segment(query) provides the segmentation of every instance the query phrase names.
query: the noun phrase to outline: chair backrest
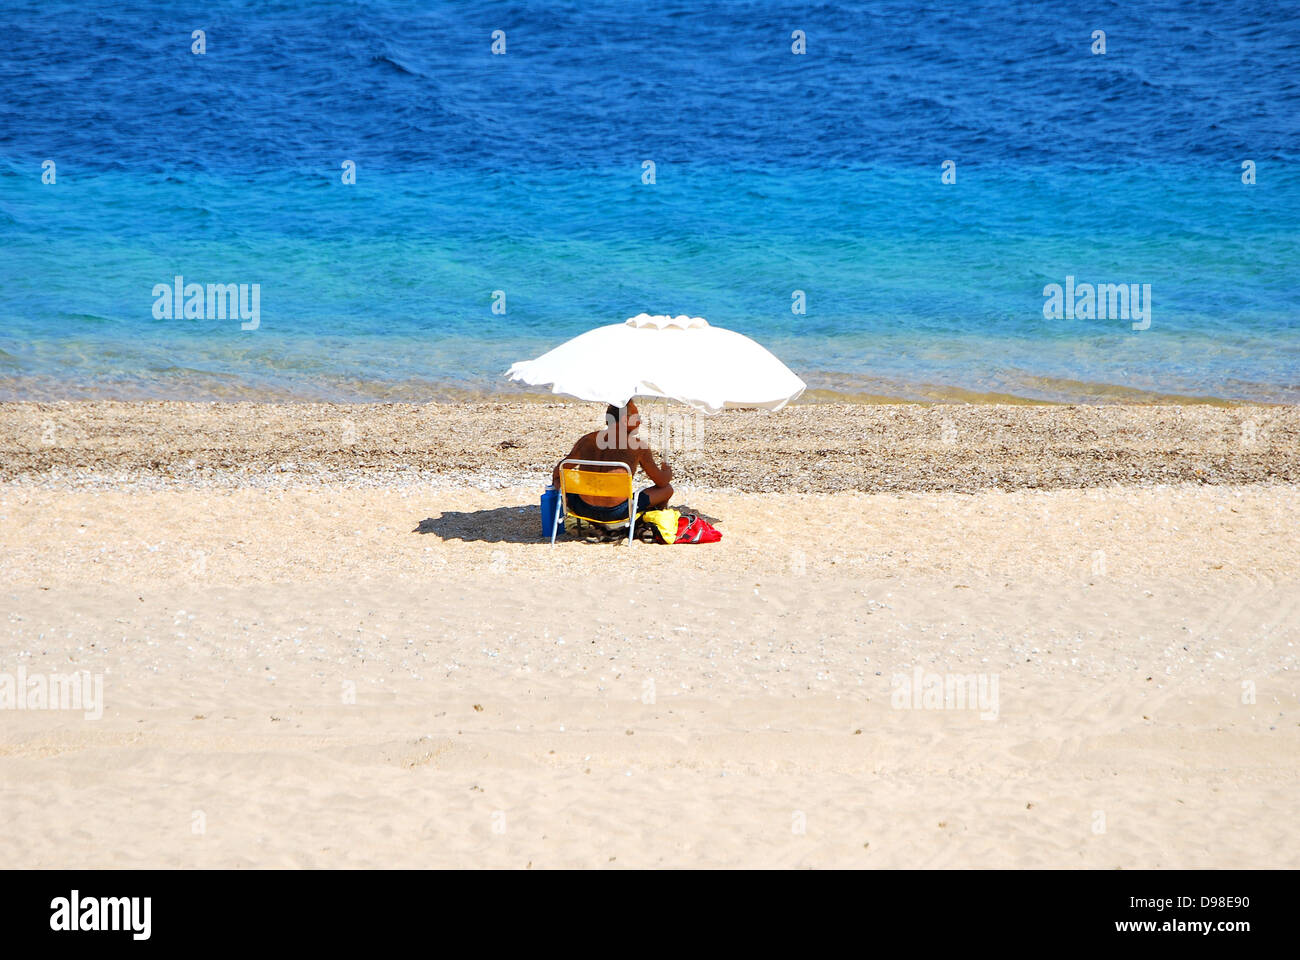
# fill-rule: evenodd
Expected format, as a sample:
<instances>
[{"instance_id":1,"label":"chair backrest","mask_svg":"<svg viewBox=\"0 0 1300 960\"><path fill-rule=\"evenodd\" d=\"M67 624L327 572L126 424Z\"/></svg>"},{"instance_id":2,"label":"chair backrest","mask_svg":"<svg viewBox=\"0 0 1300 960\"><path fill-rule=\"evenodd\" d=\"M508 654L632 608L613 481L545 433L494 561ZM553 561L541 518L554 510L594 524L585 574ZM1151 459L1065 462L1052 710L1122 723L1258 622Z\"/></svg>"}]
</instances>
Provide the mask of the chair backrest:
<instances>
[{"instance_id":1,"label":"chair backrest","mask_svg":"<svg viewBox=\"0 0 1300 960\"><path fill-rule=\"evenodd\" d=\"M623 469L604 471L596 469L570 466L562 468L562 480L564 492L589 497L602 497L630 499L633 488L633 479L631 473Z\"/></svg>"},{"instance_id":2,"label":"chair backrest","mask_svg":"<svg viewBox=\"0 0 1300 960\"><path fill-rule=\"evenodd\" d=\"M561 513L584 519L570 510L567 495L572 494L587 497L607 497L627 500L628 518L624 521L628 528L628 544L632 544L635 527L635 519L633 515L634 479L633 467L618 461L595 461L568 459L560 463L560 495L558 499L556 517ZM552 528L552 545L559 527L557 522Z\"/></svg>"}]
</instances>

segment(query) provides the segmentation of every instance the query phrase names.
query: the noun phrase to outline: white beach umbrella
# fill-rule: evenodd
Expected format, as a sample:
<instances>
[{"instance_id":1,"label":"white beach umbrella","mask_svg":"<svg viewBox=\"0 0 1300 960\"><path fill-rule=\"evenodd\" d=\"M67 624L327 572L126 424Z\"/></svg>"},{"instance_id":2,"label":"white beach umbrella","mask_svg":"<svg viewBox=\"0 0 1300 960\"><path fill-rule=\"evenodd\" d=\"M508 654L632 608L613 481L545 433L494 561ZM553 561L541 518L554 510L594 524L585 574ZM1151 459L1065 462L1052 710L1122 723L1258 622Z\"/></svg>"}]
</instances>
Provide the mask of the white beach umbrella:
<instances>
[{"instance_id":1,"label":"white beach umbrella","mask_svg":"<svg viewBox=\"0 0 1300 960\"><path fill-rule=\"evenodd\" d=\"M514 363L506 374L512 379L536 386L550 386L554 393L621 406L637 396L673 399L711 414L727 407L754 407L777 410L800 395L807 385L767 349L742 334L709 325L703 317L650 316L644 313L620 323L598 327L564 343L533 360Z\"/></svg>"}]
</instances>

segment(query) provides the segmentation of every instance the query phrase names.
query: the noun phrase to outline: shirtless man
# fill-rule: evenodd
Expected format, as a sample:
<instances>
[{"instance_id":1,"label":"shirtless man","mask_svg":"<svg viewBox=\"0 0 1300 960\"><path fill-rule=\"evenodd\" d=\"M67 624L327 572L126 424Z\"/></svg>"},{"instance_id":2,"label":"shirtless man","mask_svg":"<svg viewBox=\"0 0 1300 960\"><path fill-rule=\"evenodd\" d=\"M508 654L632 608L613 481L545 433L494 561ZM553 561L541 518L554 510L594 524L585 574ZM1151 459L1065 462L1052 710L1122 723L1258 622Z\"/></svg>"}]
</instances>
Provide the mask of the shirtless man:
<instances>
[{"instance_id":1,"label":"shirtless man","mask_svg":"<svg viewBox=\"0 0 1300 960\"><path fill-rule=\"evenodd\" d=\"M639 467L655 485L640 493L636 505L637 512L665 507L672 495L672 469L666 460L661 464L656 464L651 450L637 432L640 424L640 416L634 403L630 401L622 408L611 405L606 410L607 428L581 436L565 459L576 459L620 462L628 465L634 478ZM588 498L570 494L569 501L577 514L595 520L609 522L627 519L627 500L600 496ZM552 486L559 488L559 466L558 462L552 474Z\"/></svg>"}]
</instances>

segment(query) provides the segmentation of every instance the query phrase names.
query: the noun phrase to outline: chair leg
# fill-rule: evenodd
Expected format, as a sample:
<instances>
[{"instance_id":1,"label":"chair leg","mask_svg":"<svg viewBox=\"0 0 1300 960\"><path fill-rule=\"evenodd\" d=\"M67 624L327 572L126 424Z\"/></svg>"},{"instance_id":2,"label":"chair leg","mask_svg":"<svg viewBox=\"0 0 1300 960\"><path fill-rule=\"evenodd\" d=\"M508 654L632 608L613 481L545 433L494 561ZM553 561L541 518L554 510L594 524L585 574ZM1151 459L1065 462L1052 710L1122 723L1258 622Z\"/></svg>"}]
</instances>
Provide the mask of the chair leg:
<instances>
[{"instance_id":1,"label":"chair leg","mask_svg":"<svg viewBox=\"0 0 1300 960\"><path fill-rule=\"evenodd\" d=\"M558 527L562 513L563 507L563 503L557 500L556 508L552 520L552 533L551 542L553 547L555 545L558 532Z\"/></svg>"}]
</instances>

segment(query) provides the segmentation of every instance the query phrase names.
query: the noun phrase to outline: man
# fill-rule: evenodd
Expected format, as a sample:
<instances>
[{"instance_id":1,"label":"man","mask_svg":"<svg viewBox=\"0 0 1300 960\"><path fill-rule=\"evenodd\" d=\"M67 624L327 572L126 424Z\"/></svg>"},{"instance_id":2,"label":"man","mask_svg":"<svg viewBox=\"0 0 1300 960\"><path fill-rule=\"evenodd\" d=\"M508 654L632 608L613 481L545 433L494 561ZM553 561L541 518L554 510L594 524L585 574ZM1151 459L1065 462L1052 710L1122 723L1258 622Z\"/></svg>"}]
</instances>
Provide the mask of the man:
<instances>
[{"instance_id":1,"label":"man","mask_svg":"<svg viewBox=\"0 0 1300 960\"><path fill-rule=\"evenodd\" d=\"M635 404L630 401L623 407L609 406L606 412L606 429L581 436L565 459L577 459L626 463L634 478L639 467L655 485L639 494L636 504L636 513L665 507L674 492L670 482L674 473L667 461L657 465L647 443L637 433L641 420ZM615 522L627 519L627 500L607 497L581 497L571 493L568 497L569 508L577 515L594 521ZM560 479L558 462L552 474L552 485L558 489Z\"/></svg>"}]
</instances>

